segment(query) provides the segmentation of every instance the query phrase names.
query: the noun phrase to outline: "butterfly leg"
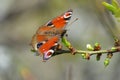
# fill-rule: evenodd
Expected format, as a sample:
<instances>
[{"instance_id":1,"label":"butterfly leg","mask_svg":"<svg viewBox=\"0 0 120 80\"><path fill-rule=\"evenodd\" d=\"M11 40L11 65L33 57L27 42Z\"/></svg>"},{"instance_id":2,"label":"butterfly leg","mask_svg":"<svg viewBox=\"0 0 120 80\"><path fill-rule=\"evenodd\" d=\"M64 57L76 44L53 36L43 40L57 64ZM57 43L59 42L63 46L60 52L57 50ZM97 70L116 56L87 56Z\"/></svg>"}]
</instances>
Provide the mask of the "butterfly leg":
<instances>
[{"instance_id":1,"label":"butterfly leg","mask_svg":"<svg viewBox=\"0 0 120 80\"><path fill-rule=\"evenodd\" d=\"M58 43L57 47L56 45L56 50L62 50L62 45Z\"/></svg>"}]
</instances>

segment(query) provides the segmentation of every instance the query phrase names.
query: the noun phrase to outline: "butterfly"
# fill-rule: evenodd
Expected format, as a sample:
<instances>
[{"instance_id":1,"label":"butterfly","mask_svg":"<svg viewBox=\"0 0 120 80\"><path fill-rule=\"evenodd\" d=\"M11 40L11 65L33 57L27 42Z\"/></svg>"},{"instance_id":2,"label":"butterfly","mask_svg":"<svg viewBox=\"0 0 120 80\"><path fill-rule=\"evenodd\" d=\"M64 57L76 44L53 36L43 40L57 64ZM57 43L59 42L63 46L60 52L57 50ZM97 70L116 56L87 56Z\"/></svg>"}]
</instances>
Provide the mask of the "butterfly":
<instances>
[{"instance_id":1,"label":"butterfly","mask_svg":"<svg viewBox=\"0 0 120 80\"><path fill-rule=\"evenodd\" d=\"M33 36L31 41L31 45L34 51L40 55L44 56L43 57L43 60L47 60L52 56L59 45L58 43L62 35L63 37L64 35L66 32L66 31L65 27L67 23L68 23L71 18L73 11L72 9L71 9L67 11L61 15L49 21L45 24L39 27L35 34Z\"/></svg>"}]
</instances>

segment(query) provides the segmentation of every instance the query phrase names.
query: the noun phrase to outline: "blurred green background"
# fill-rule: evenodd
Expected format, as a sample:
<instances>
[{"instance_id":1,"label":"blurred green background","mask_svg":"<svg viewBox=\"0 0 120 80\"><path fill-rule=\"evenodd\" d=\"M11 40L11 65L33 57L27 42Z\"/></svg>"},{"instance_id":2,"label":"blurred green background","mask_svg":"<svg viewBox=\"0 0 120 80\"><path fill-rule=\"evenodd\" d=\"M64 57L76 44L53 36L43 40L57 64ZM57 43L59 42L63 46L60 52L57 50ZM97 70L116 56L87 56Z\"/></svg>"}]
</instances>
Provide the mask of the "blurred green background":
<instances>
[{"instance_id":1,"label":"blurred green background","mask_svg":"<svg viewBox=\"0 0 120 80\"><path fill-rule=\"evenodd\" d=\"M65 27L69 30L67 31L68 35L68 40L72 43L75 48L79 49L86 50L86 44L91 43L89 44L93 44L98 41L101 45L103 50L104 49L108 49L112 47L114 43L113 35L114 36L118 36L120 23L117 22L115 18L111 15L111 13L106 10L102 4L101 4L103 0L0 0L0 80L114 80L120 80L120 71L119 66L120 66L119 62L120 62L119 54L114 54L113 58L111 60L110 65L106 68L105 68L103 63L106 56L107 55L103 55L100 61L96 61L95 56L92 56L90 60L89 61L82 59L80 55L78 55L78 54L74 56L70 54L64 54L56 56L52 58L46 62L42 62L42 57L36 56L29 50L31 50L31 46L29 46L29 44L33 35L39 27L48 21L57 16L60 15L69 9L73 9L73 15L70 22L68 23L70 23L75 20L74 19L78 18L79 19L68 27ZM111 2L111 0L107 0L107 2Z\"/></svg>"}]
</instances>

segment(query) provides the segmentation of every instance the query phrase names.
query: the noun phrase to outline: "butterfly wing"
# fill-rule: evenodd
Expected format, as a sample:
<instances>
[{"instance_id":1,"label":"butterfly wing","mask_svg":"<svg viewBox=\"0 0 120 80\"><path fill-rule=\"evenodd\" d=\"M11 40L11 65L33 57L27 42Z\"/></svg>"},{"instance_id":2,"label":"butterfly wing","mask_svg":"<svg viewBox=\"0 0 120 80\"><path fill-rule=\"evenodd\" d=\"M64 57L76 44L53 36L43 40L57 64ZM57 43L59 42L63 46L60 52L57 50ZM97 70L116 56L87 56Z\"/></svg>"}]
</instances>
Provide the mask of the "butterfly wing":
<instances>
[{"instance_id":1,"label":"butterfly wing","mask_svg":"<svg viewBox=\"0 0 120 80\"><path fill-rule=\"evenodd\" d=\"M57 35L57 36L61 36L64 31L65 33L65 29L64 29L66 24L67 24L70 19L72 15L72 11L73 12L71 9L69 10L63 14L53 19L46 24L40 27L39 28L36 32L36 33L33 37L31 43L31 44L33 48L33 50L34 50L40 54L42 53L43 55L44 51L41 50L45 48L44 46L46 45L43 46L43 43L51 40L52 39L53 41L53 37ZM42 47L40 48L38 48L38 44L39 42L40 44L40 46L39 47ZM47 44L45 43L47 46L51 44L48 43Z\"/></svg>"},{"instance_id":2,"label":"butterfly wing","mask_svg":"<svg viewBox=\"0 0 120 80\"><path fill-rule=\"evenodd\" d=\"M69 10L63 14L51 20L46 24L44 26L40 27L39 28L36 33L40 35L47 35L52 36L59 35L63 34L61 33L64 32L65 28L65 26L69 21L72 15L72 11L73 12L71 9Z\"/></svg>"},{"instance_id":3,"label":"butterfly wing","mask_svg":"<svg viewBox=\"0 0 120 80\"><path fill-rule=\"evenodd\" d=\"M38 51L42 53L43 55L43 60L48 60L52 55L56 49L56 48L58 45L58 43L57 43L59 40L59 36L55 36L53 37L44 43L43 44L43 45L38 47ZM37 43L40 44L42 43Z\"/></svg>"},{"instance_id":4,"label":"butterfly wing","mask_svg":"<svg viewBox=\"0 0 120 80\"><path fill-rule=\"evenodd\" d=\"M55 18L47 23L46 26L51 27L60 28L58 29L63 29L64 27L69 21L71 17L73 12L71 8L70 10L69 10L63 14Z\"/></svg>"}]
</instances>

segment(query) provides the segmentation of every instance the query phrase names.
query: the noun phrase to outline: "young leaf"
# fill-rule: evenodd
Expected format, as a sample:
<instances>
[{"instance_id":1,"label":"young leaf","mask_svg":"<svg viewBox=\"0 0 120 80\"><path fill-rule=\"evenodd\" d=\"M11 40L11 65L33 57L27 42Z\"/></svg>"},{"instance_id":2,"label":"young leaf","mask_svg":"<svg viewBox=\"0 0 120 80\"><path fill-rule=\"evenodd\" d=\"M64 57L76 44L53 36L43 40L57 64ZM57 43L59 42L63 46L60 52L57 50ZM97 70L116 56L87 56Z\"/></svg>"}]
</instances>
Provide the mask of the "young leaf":
<instances>
[{"instance_id":1,"label":"young leaf","mask_svg":"<svg viewBox=\"0 0 120 80\"><path fill-rule=\"evenodd\" d=\"M106 2L102 2L102 3L108 10L112 12L112 14L115 14L117 10L117 8L110 4Z\"/></svg>"},{"instance_id":2,"label":"young leaf","mask_svg":"<svg viewBox=\"0 0 120 80\"><path fill-rule=\"evenodd\" d=\"M67 47L69 47L67 48L71 47L71 45L69 41L64 37L61 38L63 39L61 39L63 44Z\"/></svg>"},{"instance_id":3,"label":"young leaf","mask_svg":"<svg viewBox=\"0 0 120 80\"><path fill-rule=\"evenodd\" d=\"M115 17L118 18L120 17L120 8L118 9L117 10L115 14Z\"/></svg>"},{"instance_id":4,"label":"young leaf","mask_svg":"<svg viewBox=\"0 0 120 80\"><path fill-rule=\"evenodd\" d=\"M116 8L118 9L119 7L118 2L116 0L112 0L112 5Z\"/></svg>"}]
</instances>

